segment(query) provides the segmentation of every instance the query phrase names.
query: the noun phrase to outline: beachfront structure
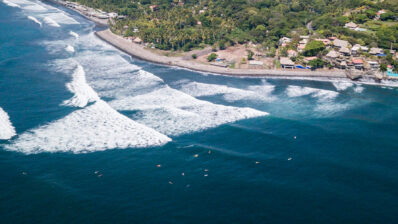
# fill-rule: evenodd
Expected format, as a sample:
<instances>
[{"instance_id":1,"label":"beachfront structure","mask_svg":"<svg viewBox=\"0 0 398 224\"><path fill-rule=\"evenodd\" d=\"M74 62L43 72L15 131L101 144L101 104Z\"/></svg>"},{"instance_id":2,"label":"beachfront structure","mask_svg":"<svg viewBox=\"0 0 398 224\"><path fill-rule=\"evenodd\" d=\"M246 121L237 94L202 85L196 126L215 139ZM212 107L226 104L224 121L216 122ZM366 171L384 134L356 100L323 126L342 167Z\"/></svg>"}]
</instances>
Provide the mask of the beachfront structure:
<instances>
[{"instance_id":1,"label":"beachfront structure","mask_svg":"<svg viewBox=\"0 0 398 224\"><path fill-rule=\"evenodd\" d=\"M344 27L349 29L352 30L356 30L357 27L358 29L358 25L352 22L348 22L350 23L346 23Z\"/></svg>"},{"instance_id":2,"label":"beachfront structure","mask_svg":"<svg viewBox=\"0 0 398 224\"><path fill-rule=\"evenodd\" d=\"M350 52L351 53L349 49L346 47L341 47L339 51L339 53L343 54L345 56L350 56Z\"/></svg>"},{"instance_id":3,"label":"beachfront structure","mask_svg":"<svg viewBox=\"0 0 398 224\"><path fill-rule=\"evenodd\" d=\"M367 62L369 65L370 69L375 71L378 70L379 70L380 66L378 62L374 61L367 61Z\"/></svg>"},{"instance_id":4,"label":"beachfront structure","mask_svg":"<svg viewBox=\"0 0 398 224\"><path fill-rule=\"evenodd\" d=\"M369 54L373 55L384 54L384 53L383 49L379 48L371 48L369 52Z\"/></svg>"},{"instance_id":5,"label":"beachfront structure","mask_svg":"<svg viewBox=\"0 0 398 224\"><path fill-rule=\"evenodd\" d=\"M138 37L134 39L133 42L139 44L143 43L142 42L142 40Z\"/></svg>"},{"instance_id":6,"label":"beachfront structure","mask_svg":"<svg viewBox=\"0 0 398 224\"><path fill-rule=\"evenodd\" d=\"M361 45L357 44L353 46L351 50L351 54L355 56L358 55L359 52L361 48Z\"/></svg>"},{"instance_id":7,"label":"beachfront structure","mask_svg":"<svg viewBox=\"0 0 398 224\"><path fill-rule=\"evenodd\" d=\"M289 58L285 57L281 57L280 60L281 67L285 69L294 69L295 67L295 65L293 61Z\"/></svg>"},{"instance_id":8,"label":"beachfront structure","mask_svg":"<svg viewBox=\"0 0 398 224\"><path fill-rule=\"evenodd\" d=\"M358 58L353 58L352 61L352 63L355 69L362 70L363 70L364 66L363 67L364 63L363 60Z\"/></svg>"},{"instance_id":9,"label":"beachfront structure","mask_svg":"<svg viewBox=\"0 0 398 224\"><path fill-rule=\"evenodd\" d=\"M338 48L342 48L343 47L348 48L349 44L349 42L344 40L337 39L336 38L333 42L334 47Z\"/></svg>"},{"instance_id":10,"label":"beachfront structure","mask_svg":"<svg viewBox=\"0 0 398 224\"><path fill-rule=\"evenodd\" d=\"M335 59L339 57L340 55L341 54L335 51L336 50L331 50L326 56L327 59Z\"/></svg>"}]
</instances>

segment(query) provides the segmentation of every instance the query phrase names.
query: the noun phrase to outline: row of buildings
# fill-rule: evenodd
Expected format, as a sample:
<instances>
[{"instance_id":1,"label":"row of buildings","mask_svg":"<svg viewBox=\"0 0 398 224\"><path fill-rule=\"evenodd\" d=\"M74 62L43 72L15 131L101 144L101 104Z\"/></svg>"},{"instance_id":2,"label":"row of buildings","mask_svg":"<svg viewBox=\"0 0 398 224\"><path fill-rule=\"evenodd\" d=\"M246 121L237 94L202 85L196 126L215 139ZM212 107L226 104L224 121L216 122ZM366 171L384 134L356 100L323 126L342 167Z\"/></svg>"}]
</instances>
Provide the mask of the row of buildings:
<instances>
[{"instance_id":1,"label":"row of buildings","mask_svg":"<svg viewBox=\"0 0 398 224\"><path fill-rule=\"evenodd\" d=\"M307 44L312 40L320 41L324 44L326 49L329 51L322 59L329 62L333 67L340 69L376 70L378 70L380 66L378 59L386 56L386 52L384 49L373 47L362 46L358 44L352 46L348 41L339 39L335 37L331 37L323 39L317 38L312 39L310 36L301 36L296 50L290 48L287 52L287 57L282 57L280 61L282 68L309 68L297 65L291 60L292 57L296 57L305 50ZM281 48L290 46L292 39L287 37L280 38L279 44ZM319 58L317 57L305 57L303 62L307 63L312 60ZM388 50L393 56L398 57L395 50Z\"/></svg>"}]
</instances>

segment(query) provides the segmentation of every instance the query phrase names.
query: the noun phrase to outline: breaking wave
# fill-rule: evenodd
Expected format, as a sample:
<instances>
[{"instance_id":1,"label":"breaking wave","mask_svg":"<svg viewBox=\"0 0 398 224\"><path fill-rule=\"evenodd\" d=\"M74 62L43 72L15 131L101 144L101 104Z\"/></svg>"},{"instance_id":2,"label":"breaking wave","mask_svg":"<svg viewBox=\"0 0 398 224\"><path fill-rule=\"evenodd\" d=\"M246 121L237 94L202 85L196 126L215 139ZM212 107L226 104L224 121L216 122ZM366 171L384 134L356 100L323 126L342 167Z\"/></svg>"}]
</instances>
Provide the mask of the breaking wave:
<instances>
[{"instance_id":1,"label":"breaking wave","mask_svg":"<svg viewBox=\"0 0 398 224\"><path fill-rule=\"evenodd\" d=\"M122 149L161 146L172 140L170 138L152 129L138 123L120 114L103 101L101 100L92 105L75 111L63 118L48 124L26 132L22 134L9 145L5 145L6 149L21 152L28 154L46 152L66 152L81 153L99 151L103 151L107 149L113 149L117 148Z\"/></svg>"},{"instance_id":2,"label":"breaking wave","mask_svg":"<svg viewBox=\"0 0 398 224\"><path fill-rule=\"evenodd\" d=\"M74 47L70 45L66 45L68 46L64 49L67 51L71 53L74 53L75 51Z\"/></svg>"},{"instance_id":3,"label":"breaking wave","mask_svg":"<svg viewBox=\"0 0 398 224\"><path fill-rule=\"evenodd\" d=\"M307 87L303 87L290 85L286 90L286 94L290 97L298 97L308 95L312 95L310 96L315 97L322 100L333 99L337 97L339 93L334 91L329 90L319 89Z\"/></svg>"},{"instance_id":4,"label":"breaking wave","mask_svg":"<svg viewBox=\"0 0 398 224\"><path fill-rule=\"evenodd\" d=\"M86 83L86 79L84 70L82 66L81 65L77 65L77 67L74 72L72 76L72 81L66 85L69 90L73 93L75 94L72 98L63 102L63 105L79 107L85 107L88 103L97 101L100 99L96 92Z\"/></svg>"},{"instance_id":5,"label":"breaking wave","mask_svg":"<svg viewBox=\"0 0 398 224\"><path fill-rule=\"evenodd\" d=\"M11 7L15 7L20 8L20 5L17 4L9 1L7 0L3 0L3 3Z\"/></svg>"},{"instance_id":6,"label":"breaking wave","mask_svg":"<svg viewBox=\"0 0 398 224\"><path fill-rule=\"evenodd\" d=\"M77 39L79 38L79 36L76 32L70 31L69 34Z\"/></svg>"},{"instance_id":7,"label":"breaking wave","mask_svg":"<svg viewBox=\"0 0 398 224\"><path fill-rule=\"evenodd\" d=\"M29 19L38 24L39 24L40 27L42 27L42 23L36 18L32 16L28 16L28 20Z\"/></svg>"},{"instance_id":8,"label":"breaking wave","mask_svg":"<svg viewBox=\"0 0 398 224\"><path fill-rule=\"evenodd\" d=\"M56 27L60 27L60 25L55 21L51 18L49 17L45 17L44 20L45 23L51 26Z\"/></svg>"},{"instance_id":9,"label":"breaking wave","mask_svg":"<svg viewBox=\"0 0 398 224\"><path fill-rule=\"evenodd\" d=\"M242 100L256 100L269 101L274 100L275 97L273 97L270 95L274 90L275 86L267 84L255 86L249 86L248 89L242 89L230 87L226 86L227 85L210 84L194 82L189 82L191 83L183 84L180 90L192 96L197 97L219 95L223 95L224 100L231 102Z\"/></svg>"},{"instance_id":10,"label":"breaking wave","mask_svg":"<svg viewBox=\"0 0 398 224\"><path fill-rule=\"evenodd\" d=\"M7 113L0 107L0 140L6 140L11 138L16 135L15 129L12 124Z\"/></svg>"},{"instance_id":11,"label":"breaking wave","mask_svg":"<svg viewBox=\"0 0 398 224\"><path fill-rule=\"evenodd\" d=\"M157 89L149 93L131 97L126 97L114 100L108 103L117 110L128 110L126 111L138 110L139 112L134 115L133 119L150 127L164 134L174 136L203 130L239 120L263 116L269 115L268 113L249 108L243 108L214 104L207 101L199 100L187 94L171 88L166 85L162 88Z\"/></svg>"}]
</instances>

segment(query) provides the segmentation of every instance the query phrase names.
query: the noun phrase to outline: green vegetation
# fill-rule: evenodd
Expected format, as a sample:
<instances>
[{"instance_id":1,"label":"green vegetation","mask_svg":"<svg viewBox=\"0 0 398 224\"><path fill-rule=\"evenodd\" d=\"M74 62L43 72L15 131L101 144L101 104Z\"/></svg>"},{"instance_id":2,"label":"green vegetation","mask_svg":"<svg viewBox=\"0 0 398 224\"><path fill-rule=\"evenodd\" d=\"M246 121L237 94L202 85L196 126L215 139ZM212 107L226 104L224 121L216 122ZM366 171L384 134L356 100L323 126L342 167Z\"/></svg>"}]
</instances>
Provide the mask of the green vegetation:
<instances>
[{"instance_id":1,"label":"green vegetation","mask_svg":"<svg viewBox=\"0 0 398 224\"><path fill-rule=\"evenodd\" d=\"M211 53L207 58L208 61L210 62L215 60L215 58L216 60L218 56L216 55L218 54L213 53Z\"/></svg>"},{"instance_id":2,"label":"green vegetation","mask_svg":"<svg viewBox=\"0 0 398 224\"><path fill-rule=\"evenodd\" d=\"M352 0L348 1L338 0L220 0L133 0L129 1L121 0L75 0L87 6L101 9L109 12L113 11L128 17L124 19L117 20L111 28L113 32L129 36L138 36L145 42L154 44L156 48L166 50L179 50L188 51L192 49L208 45L221 50L237 43L243 44L250 41L261 45L264 49L268 49L270 56L275 55L275 49L278 45L278 41L282 36L294 37L298 35L307 35L315 31L321 37L337 36L342 39L348 40L351 44L360 43L368 45L372 43L380 47L398 49L397 39L398 35L398 25L396 21L398 13L398 7L397 0ZM344 24L350 21L370 27L368 32L359 32L344 28ZM377 12L384 8L387 13L381 14L380 20L376 21ZM313 55L319 48L306 51L309 55ZM312 20L312 27L308 25Z\"/></svg>"},{"instance_id":3,"label":"green vegetation","mask_svg":"<svg viewBox=\"0 0 398 224\"><path fill-rule=\"evenodd\" d=\"M304 50L304 56L316 56L319 52L323 51L326 48L323 42L319 41L318 41L312 40L314 41L310 41L306 46Z\"/></svg>"}]
</instances>

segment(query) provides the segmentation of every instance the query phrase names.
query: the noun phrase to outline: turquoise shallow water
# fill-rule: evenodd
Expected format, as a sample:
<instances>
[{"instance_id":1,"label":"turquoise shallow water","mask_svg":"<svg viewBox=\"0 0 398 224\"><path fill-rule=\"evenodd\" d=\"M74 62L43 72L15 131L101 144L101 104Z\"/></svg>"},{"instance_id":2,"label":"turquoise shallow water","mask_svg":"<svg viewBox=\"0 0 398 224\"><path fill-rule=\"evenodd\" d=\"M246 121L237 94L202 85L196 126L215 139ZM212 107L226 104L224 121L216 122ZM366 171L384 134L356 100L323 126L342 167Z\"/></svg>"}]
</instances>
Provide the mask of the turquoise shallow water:
<instances>
[{"instance_id":1,"label":"turquoise shallow water","mask_svg":"<svg viewBox=\"0 0 398 224\"><path fill-rule=\"evenodd\" d=\"M397 221L398 178L397 171L398 141L398 92L395 88L337 82L297 80L237 78L218 76L159 66L131 58L99 40L93 35L94 25L75 14L33 1L12 0L19 8L0 3L0 107L9 115L9 122L17 133L10 140L0 140L0 215L2 223L199 223L393 223Z\"/></svg>"}]
</instances>

